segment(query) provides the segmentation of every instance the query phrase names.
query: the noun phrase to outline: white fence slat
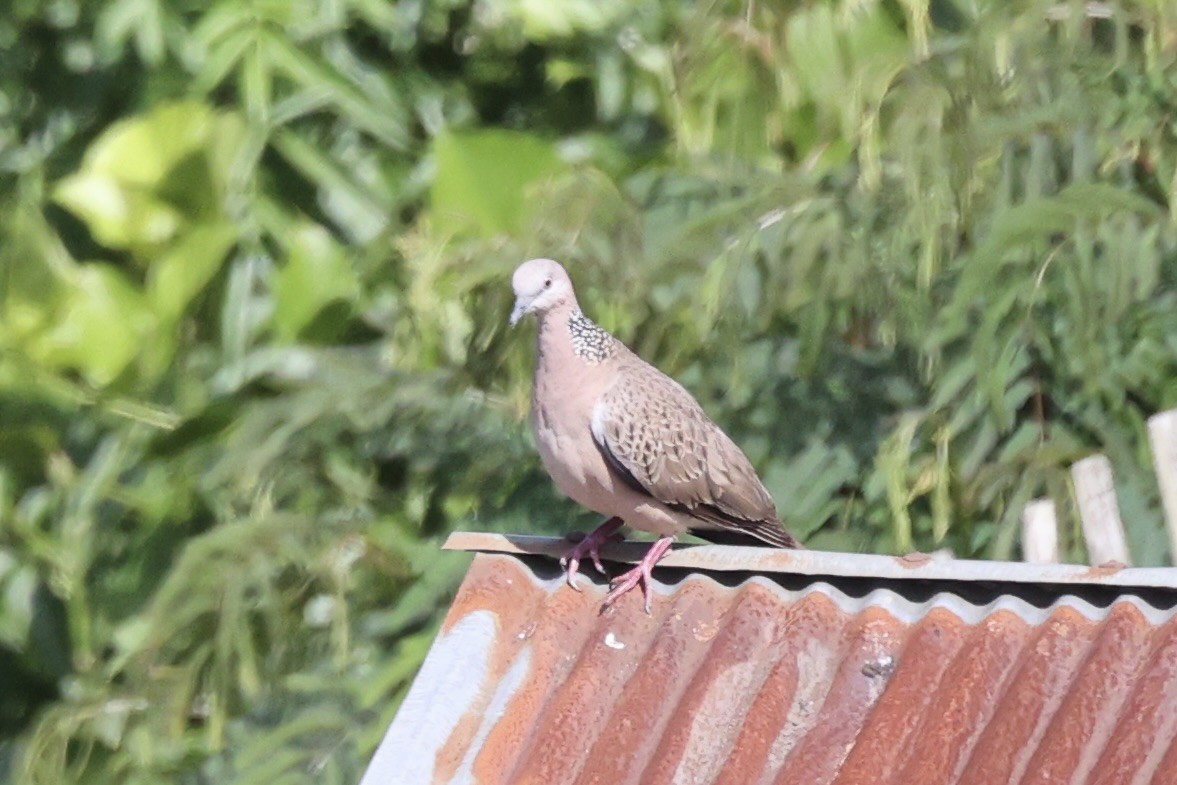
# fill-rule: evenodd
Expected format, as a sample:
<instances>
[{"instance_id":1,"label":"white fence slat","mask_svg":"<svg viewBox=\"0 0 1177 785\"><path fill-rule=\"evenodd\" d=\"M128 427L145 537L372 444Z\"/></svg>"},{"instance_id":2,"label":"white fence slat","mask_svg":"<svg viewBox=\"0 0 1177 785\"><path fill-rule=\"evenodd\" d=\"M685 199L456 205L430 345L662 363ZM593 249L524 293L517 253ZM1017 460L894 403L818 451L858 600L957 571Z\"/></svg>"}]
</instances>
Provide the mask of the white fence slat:
<instances>
[{"instance_id":1,"label":"white fence slat","mask_svg":"<svg viewBox=\"0 0 1177 785\"><path fill-rule=\"evenodd\" d=\"M1028 503L1022 513L1022 552L1024 561L1029 563L1044 564L1055 563L1059 561L1057 520L1054 501L1050 499L1037 499Z\"/></svg>"},{"instance_id":2,"label":"white fence slat","mask_svg":"<svg viewBox=\"0 0 1177 785\"><path fill-rule=\"evenodd\" d=\"M1177 410L1170 410L1153 416L1148 421L1148 430L1155 471L1159 485L1170 546L1170 558L1177 564Z\"/></svg>"},{"instance_id":3,"label":"white fence slat","mask_svg":"<svg viewBox=\"0 0 1177 785\"><path fill-rule=\"evenodd\" d=\"M1104 455L1093 455L1076 462L1071 469L1084 537L1090 561L1094 566L1114 561L1127 565L1131 563L1123 527L1118 508L1111 464Z\"/></svg>"}]
</instances>

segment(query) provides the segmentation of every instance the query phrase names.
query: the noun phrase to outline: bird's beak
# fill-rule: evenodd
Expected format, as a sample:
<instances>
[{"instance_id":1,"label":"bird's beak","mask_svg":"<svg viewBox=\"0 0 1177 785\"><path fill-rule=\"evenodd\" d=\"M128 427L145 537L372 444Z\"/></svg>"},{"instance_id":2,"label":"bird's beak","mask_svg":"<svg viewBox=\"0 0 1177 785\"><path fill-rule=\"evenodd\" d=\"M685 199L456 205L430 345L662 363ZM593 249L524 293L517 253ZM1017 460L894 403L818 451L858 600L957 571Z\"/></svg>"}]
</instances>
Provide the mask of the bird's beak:
<instances>
[{"instance_id":1,"label":"bird's beak","mask_svg":"<svg viewBox=\"0 0 1177 785\"><path fill-rule=\"evenodd\" d=\"M517 300L510 316L509 323L510 327L515 327L522 318L527 315L530 303L526 303L521 300Z\"/></svg>"}]
</instances>

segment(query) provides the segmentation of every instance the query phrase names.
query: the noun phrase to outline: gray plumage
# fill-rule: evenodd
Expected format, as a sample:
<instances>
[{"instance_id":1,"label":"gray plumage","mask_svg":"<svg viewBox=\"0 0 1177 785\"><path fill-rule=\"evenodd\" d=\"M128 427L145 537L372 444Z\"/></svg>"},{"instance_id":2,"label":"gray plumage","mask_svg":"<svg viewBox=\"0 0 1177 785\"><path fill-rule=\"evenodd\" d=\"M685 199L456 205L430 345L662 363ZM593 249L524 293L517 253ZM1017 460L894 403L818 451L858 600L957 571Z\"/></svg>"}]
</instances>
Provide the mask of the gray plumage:
<instances>
[{"instance_id":1,"label":"gray plumage","mask_svg":"<svg viewBox=\"0 0 1177 785\"><path fill-rule=\"evenodd\" d=\"M532 402L532 427L543 463L561 491L583 505L604 515L620 517L627 524L668 538L687 531L721 542L797 547L797 542L778 521L775 504L743 452L706 414L686 389L636 355L581 312L565 269L552 260L538 259L526 262L515 271L513 284L517 298L512 324L531 312L538 316L537 355Z\"/></svg>"}]
</instances>

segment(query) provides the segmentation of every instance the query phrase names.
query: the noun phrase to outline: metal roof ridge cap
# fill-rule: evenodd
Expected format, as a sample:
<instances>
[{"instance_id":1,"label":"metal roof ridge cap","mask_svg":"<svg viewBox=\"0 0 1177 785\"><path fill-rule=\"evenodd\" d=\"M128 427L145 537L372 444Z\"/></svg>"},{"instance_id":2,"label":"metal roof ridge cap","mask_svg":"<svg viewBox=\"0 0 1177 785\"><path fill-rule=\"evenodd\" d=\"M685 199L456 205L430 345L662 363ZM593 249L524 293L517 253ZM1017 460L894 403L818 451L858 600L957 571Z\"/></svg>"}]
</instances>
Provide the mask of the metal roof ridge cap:
<instances>
[{"instance_id":1,"label":"metal roof ridge cap","mask_svg":"<svg viewBox=\"0 0 1177 785\"><path fill-rule=\"evenodd\" d=\"M1048 564L960 559L919 554L900 556L752 547L748 546L683 544L675 547L659 562L662 567L708 570L722 572L739 571L908 580L989 581L1013 583L1093 585L1177 589L1177 567L1126 567L1055 563ZM443 549L559 557L570 547L569 541L559 537L471 532L454 532L449 535ZM649 546L647 542L628 541L604 546L602 556L612 561L636 562Z\"/></svg>"}]
</instances>

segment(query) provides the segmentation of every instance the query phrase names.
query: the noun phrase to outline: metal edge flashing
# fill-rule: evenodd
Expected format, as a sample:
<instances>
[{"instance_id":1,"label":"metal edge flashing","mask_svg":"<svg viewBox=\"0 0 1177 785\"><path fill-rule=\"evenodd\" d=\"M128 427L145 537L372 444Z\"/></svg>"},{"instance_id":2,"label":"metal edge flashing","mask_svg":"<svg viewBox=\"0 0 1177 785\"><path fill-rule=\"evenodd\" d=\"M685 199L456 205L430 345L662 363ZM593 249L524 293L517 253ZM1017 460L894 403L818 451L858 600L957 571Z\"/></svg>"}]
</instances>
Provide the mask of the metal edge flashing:
<instances>
[{"instance_id":1,"label":"metal edge flashing","mask_svg":"<svg viewBox=\"0 0 1177 785\"><path fill-rule=\"evenodd\" d=\"M898 556L719 545L676 544L659 563L659 567L718 572L739 572L914 581L989 582L1032 585L1089 586L1168 590L1177 594L1177 567L1143 568L1126 566L1116 563L1097 566L1055 563L1047 564L959 559L937 555L917 553ZM571 546L568 540L556 537L472 532L451 533L442 547L446 550L560 558ZM636 563L650 545L645 542L627 541L606 546L601 550L602 558L613 562Z\"/></svg>"}]
</instances>

